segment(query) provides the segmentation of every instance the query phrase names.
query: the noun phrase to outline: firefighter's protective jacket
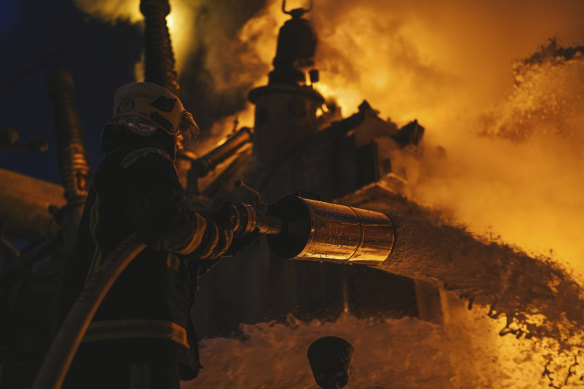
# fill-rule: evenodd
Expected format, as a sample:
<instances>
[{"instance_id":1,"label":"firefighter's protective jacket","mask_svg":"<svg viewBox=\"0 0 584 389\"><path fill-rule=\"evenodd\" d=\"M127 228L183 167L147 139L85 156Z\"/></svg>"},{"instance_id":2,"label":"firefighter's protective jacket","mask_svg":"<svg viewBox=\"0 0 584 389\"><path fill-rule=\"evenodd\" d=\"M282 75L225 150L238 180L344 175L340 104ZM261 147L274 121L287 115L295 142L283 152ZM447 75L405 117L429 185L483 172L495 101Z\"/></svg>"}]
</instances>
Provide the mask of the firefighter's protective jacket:
<instances>
[{"instance_id":1,"label":"firefighter's protective jacket","mask_svg":"<svg viewBox=\"0 0 584 389\"><path fill-rule=\"evenodd\" d=\"M173 161L163 149L144 140L120 147L109 153L96 172L79 228L74 260L70 267L69 284L70 295L77 295L86 281L113 249L131 233L136 232L148 246L127 268L113 286L97 312L83 340L78 354L81 359L84 354L128 361L157 358L174 358L180 363L182 379L194 378L199 368L198 351L189 313L192 302L196 271L191 271L190 267L197 264L186 260L181 256L195 253L204 247L206 252L217 243L216 228L213 235L210 221L192 210L184 198L184 192L179 183Z\"/></svg>"}]
</instances>

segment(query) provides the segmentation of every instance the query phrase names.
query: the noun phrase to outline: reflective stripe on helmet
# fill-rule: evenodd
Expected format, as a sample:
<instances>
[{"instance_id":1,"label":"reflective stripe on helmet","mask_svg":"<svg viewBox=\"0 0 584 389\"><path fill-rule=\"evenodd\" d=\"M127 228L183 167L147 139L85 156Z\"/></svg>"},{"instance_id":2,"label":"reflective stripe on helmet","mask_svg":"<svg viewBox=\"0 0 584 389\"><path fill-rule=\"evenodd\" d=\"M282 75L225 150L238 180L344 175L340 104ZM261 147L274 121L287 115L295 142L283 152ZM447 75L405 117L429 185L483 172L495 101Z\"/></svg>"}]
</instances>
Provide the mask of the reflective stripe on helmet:
<instances>
[{"instance_id":1,"label":"reflective stripe on helmet","mask_svg":"<svg viewBox=\"0 0 584 389\"><path fill-rule=\"evenodd\" d=\"M153 83L145 82L136 82L123 85L117 91L114 100L114 109L112 122L119 122L121 118L134 117L146 120L169 134L173 135L180 131L196 135L198 132L198 128L191 114L185 110L179 98L173 93L164 87ZM136 132L141 135L145 135L138 132Z\"/></svg>"}]
</instances>

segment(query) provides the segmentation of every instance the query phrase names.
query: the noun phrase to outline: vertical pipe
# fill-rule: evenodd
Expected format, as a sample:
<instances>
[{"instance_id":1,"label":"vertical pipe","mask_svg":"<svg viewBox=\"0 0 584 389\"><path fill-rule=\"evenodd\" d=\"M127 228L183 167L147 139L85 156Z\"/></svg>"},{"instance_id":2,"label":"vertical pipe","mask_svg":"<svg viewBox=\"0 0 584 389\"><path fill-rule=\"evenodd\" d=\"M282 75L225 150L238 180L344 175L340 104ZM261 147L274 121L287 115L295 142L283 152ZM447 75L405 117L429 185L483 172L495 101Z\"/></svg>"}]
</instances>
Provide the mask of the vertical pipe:
<instances>
[{"instance_id":1,"label":"vertical pipe","mask_svg":"<svg viewBox=\"0 0 584 389\"><path fill-rule=\"evenodd\" d=\"M140 5L140 10L145 18L145 81L155 83L163 86L176 94L180 88L176 71L175 70L175 63L170 36L166 21L166 17L170 12L170 8L168 0L141 0Z\"/></svg>"},{"instance_id":2,"label":"vertical pipe","mask_svg":"<svg viewBox=\"0 0 584 389\"><path fill-rule=\"evenodd\" d=\"M55 127L59 167L62 183L65 188L65 198L71 203L84 202L87 195L87 183L90 170L88 159L88 153L75 103L75 88L71 73L60 67L55 67L50 71L48 83L49 93L54 105Z\"/></svg>"}]
</instances>

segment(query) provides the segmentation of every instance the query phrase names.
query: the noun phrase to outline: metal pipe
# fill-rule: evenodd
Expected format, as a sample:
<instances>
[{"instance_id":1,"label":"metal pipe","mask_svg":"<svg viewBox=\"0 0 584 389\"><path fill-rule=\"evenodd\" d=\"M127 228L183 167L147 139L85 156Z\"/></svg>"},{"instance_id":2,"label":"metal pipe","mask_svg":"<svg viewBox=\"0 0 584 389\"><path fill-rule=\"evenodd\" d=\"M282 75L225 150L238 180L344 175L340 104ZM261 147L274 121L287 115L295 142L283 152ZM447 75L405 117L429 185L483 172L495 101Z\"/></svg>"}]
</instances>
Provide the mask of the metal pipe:
<instances>
[{"instance_id":1,"label":"metal pipe","mask_svg":"<svg viewBox=\"0 0 584 389\"><path fill-rule=\"evenodd\" d=\"M285 258L331 260L352 263L363 263L376 264L385 261L389 255L393 245L394 233L391 221L385 214L377 212L341 205L317 201L294 196L288 196L276 203L270 210L270 214L283 220L284 226L281 234L267 237L271 250L278 255Z\"/></svg>"},{"instance_id":2,"label":"metal pipe","mask_svg":"<svg viewBox=\"0 0 584 389\"><path fill-rule=\"evenodd\" d=\"M236 152L244 145L251 141L253 130L247 127L243 127L228 138L224 143L210 151L202 157L197 159L192 162L191 170L196 173L198 177L204 177L218 165L234 154Z\"/></svg>"}]
</instances>

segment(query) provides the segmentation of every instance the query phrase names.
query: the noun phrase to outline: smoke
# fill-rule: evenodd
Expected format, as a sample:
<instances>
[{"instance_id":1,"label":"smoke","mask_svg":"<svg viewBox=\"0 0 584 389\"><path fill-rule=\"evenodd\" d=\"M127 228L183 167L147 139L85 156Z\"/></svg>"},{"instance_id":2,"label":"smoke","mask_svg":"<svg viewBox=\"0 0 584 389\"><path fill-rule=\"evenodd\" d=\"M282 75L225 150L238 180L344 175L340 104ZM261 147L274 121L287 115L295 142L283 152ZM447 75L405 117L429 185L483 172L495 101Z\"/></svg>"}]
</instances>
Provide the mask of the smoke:
<instances>
[{"instance_id":1,"label":"smoke","mask_svg":"<svg viewBox=\"0 0 584 389\"><path fill-rule=\"evenodd\" d=\"M476 113L478 107L500 97L511 84L510 69L514 60L525 57L553 35L566 42L584 38L584 30L577 17L584 9L580 2L537 2L529 1L509 2L499 1L478 3L453 0L433 2L381 1L361 1L358 7L351 1L317 1L312 16L320 38L319 65L322 70L322 80L344 104L346 109L355 110L360 98L366 98L385 114L402 123L416 116L432 126L456 117L470 108Z\"/></svg>"},{"instance_id":2,"label":"smoke","mask_svg":"<svg viewBox=\"0 0 584 389\"><path fill-rule=\"evenodd\" d=\"M584 143L581 131L584 119L580 113L584 83L583 62L577 58L553 63L523 63L552 37L567 46L584 42L584 26L581 22L584 4L577 0L553 2L524 0L520 1L469 2L460 0L447 0L435 2L385 1L322 1L315 1L313 11L306 16L311 19L319 37L317 60L321 81L316 87L327 97L336 99L346 116L355 111L364 98L383 115L402 125L416 117L427 129L421 181L413 183L411 199L442 211L454 222L467 225L473 233L521 247L535 255L552 256L584 275L584 244L580 238L584 209L582 172L583 160L578 154ZM276 31L287 17L280 12L280 1L272 0L265 9L243 26L239 36L254 57L264 63L265 70L274 55ZM305 6L307 2L297 1L287 7Z\"/></svg>"},{"instance_id":3,"label":"smoke","mask_svg":"<svg viewBox=\"0 0 584 389\"><path fill-rule=\"evenodd\" d=\"M584 143L581 130L584 120L581 114L584 64L579 58L551 63L522 63L521 59L528 58L553 36L563 45L573 45L584 41L584 25L579 21L584 9L584 3L577 1L546 2L518 1L471 2L452 0L439 2L371 1L356 3L349 1L317 1L311 15L320 38L317 65L321 70L320 91L337 99L346 115L354 112L364 97L385 116L400 124L416 118L427 128L421 180L413 185L411 199L442 211L455 222L467 225L471 232L519 246L533 253L557 258L584 275L584 244L580 238L584 213L583 183L581 176L584 161L578 154Z\"/></svg>"},{"instance_id":4,"label":"smoke","mask_svg":"<svg viewBox=\"0 0 584 389\"><path fill-rule=\"evenodd\" d=\"M180 81L183 88L181 95L195 114L201 126L207 130L207 136L220 137L232 128L234 119L238 119L240 125L253 126L253 108L247 100L247 94L257 80L269 71L269 66L259 59L251 47L254 43L253 39L242 39L239 35L245 23L262 10L264 0L242 2L234 0L220 2L209 0L199 1L195 10L196 16L196 27L190 41L191 45L186 64L180 75Z\"/></svg>"},{"instance_id":5,"label":"smoke","mask_svg":"<svg viewBox=\"0 0 584 389\"><path fill-rule=\"evenodd\" d=\"M124 1L118 0L103 1L95 0L75 0L77 7L86 13L90 15L112 23L119 21L127 21L131 23L136 23L142 21L142 16L139 11L139 0L128 0Z\"/></svg>"}]
</instances>

